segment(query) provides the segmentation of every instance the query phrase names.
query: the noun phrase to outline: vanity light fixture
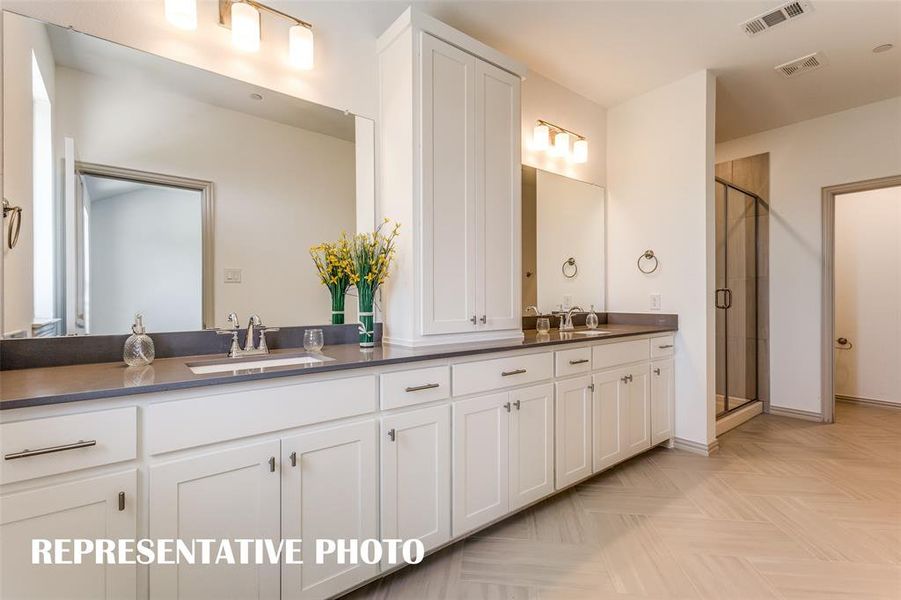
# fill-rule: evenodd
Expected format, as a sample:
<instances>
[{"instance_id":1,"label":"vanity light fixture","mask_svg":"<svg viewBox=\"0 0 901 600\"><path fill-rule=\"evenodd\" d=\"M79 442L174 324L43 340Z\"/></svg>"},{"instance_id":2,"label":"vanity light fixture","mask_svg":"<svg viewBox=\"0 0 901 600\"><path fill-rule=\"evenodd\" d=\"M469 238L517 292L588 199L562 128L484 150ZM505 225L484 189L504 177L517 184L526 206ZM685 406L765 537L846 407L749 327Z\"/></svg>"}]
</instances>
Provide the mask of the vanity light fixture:
<instances>
[{"instance_id":1,"label":"vanity light fixture","mask_svg":"<svg viewBox=\"0 0 901 600\"><path fill-rule=\"evenodd\" d=\"M533 150L545 150L552 156L567 158L575 163L586 163L588 156L588 145L586 137L577 133L544 120L538 120L533 130L532 146Z\"/></svg>"},{"instance_id":2,"label":"vanity light fixture","mask_svg":"<svg viewBox=\"0 0 901 600\"><path fill-rule=\"evenodd\" d=\"M245 2L234 2L231 6L231 39L234 46L243 52L255 52L259 50L261 30L260 22L261 18L259 11L250 4Z\"/></svg>"},{"instance_id":3,"label":"vanity light fixture","mask_svg":"<svg viewBox=\"0 0 901 600\"><path fill-rule=\"evenodd\" d=\"M196 30L197 26L197 4L196 0L164 0L164 5L165 15L168 21L180 29L189 30Z\"/></svg>"}]
</instances>

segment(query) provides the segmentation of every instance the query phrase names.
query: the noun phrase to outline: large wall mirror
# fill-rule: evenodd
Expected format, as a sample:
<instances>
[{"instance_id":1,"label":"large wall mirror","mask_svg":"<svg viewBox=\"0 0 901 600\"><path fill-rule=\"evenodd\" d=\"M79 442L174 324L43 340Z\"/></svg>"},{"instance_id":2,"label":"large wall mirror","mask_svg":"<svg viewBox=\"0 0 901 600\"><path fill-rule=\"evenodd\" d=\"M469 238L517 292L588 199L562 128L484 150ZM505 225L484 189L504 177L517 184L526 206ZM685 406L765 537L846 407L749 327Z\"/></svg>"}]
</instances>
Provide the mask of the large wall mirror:
<instances>
[{"instance_id":1,"label":"large wall mirror","mask_svg":"<svg viewBox=\"0 0 901 600\"><path fill-rule=\"evenodd\" d=\"M329 292L320 284L308 252L311 245L373 227L374 212L372 121L13 13L3 12L3 198L22 210L4 219L3 334L5 338L44 335L118 334L127 332L136 312L141 312L150 331L186 331L225 325L228 312L259 314L267 324L283 326L328 323L330 314ZM9 223L21 216L18 240L9 239Z\"/></svg>"},{"instance_id":2,"label":"large wall mirror","mask_svg":"<svg viewBox=\"0 0 901 600\"><path fill-rule=\"evenodd\" d=\"M535 309L543 315L578 305L586 311L592 306L599 312L605 309L605 189L601 187L524 165L522 169L522 231L523 252L522 295L525 315L534 314Z\"/></svg>"}]
</instances>

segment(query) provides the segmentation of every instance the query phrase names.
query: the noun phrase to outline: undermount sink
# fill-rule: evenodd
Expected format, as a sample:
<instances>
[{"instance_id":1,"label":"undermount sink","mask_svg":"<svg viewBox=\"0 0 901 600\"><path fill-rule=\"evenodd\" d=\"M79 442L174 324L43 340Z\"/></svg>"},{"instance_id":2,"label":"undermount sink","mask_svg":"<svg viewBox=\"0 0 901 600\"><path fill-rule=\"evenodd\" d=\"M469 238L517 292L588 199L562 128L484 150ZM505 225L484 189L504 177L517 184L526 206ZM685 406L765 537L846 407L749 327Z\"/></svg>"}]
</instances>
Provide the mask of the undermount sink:
<instances>
[{"instance_id":1,"label":"undermount sink","mask_svg":"<svg viewBox=\"0 0 901 600\"><path fill-rule=\"evenodd\" d=\"M602 330L574 330L572 331L565 331L561 333L569 333L574 335L591 336L609 335L613 332Z\"/></svg>"},{"instance_id":2,"label":"undermount sink","mask_svg":"<svg viewBox=\"0 0 901 600\"><path fill-rule=\"evenodd\" d=\"M249 371L263 372L268 368L303 365L311 365L334 360L324 355L309 353L290 355L275 355L230 359L222 361L210 362L187 363L186 365L195 375L228 372Z\"/></svg>"}]
</instances>

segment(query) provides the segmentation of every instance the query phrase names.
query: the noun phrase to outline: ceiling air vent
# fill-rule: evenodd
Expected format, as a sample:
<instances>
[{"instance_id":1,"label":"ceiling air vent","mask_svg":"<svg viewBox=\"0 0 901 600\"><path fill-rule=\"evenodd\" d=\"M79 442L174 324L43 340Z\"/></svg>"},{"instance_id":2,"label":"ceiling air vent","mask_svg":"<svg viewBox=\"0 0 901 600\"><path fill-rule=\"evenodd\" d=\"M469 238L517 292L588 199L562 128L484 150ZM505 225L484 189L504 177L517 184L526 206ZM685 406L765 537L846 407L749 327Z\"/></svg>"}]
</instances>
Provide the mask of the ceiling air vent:
<instances>
[{"instance_id":1,"label":"ceiling air vent","mask_svg":"<svg viewBox=\"0 0 901 600\"><path fill-rule=\"evenodd\" d=\"M773 10L767 12L745 22L740 25L748 36L753 37L773 27L785 22L802 16L812 11L812 7L810 3L805 0L799 0L786 3Z\"/></svg>"},{"instance_id":2,"label":"ceiling air vent","mask_svg":"<svg viewBox=\"0 0 901 600\"><path fill-rule=\"evenodd\" d=\"M816 52L782 64L775 67L775 70L781 73L784 77L789 78L793 77L818 69L826 64L826 58L822 52Z\"/></svg>"}]
</instances>

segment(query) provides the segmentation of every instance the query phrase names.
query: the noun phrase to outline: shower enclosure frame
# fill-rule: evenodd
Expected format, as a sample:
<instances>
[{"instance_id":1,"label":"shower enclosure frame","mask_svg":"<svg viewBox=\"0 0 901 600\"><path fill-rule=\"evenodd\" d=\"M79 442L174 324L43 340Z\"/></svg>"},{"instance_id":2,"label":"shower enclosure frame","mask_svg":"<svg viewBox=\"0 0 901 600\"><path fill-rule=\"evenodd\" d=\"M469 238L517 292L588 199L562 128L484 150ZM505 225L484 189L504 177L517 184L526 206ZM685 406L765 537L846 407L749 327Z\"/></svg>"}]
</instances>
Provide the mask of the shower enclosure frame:
<instances>
[{"instance_id":1,"label":"shower enclosure frame","mask_svg":"<svg viewBox=\"0 0 901 600\"><path fill-rule=\"evenodd\" d=\"M760 401L759 387L760 383L759 365L760 337L759 269L760 247L760 207L763 206L769 214L769 204L756 193L735 184L727 180L717 176L714 183L722 184L726 188L724 198L725 224L728 230L728 190L732 189L752 198L754 202L754 313L754 398L744 398L745 402L738 406L729 408L729 399L728 318L724 317L723 321L724 333L723 337L726 355L723 362L724 376L723 398L724 406L723 412L716 412L715 418L720 418L734 411ZM727 310L732 306L732 292L728 285L728 274L726 270L728 263L728 244L725 237L723 251L725 288L715 288L714 306L718 310L722 309ZM724 292L724 306L719 305L719 293Z\"/></svg>"}]
</instances>

